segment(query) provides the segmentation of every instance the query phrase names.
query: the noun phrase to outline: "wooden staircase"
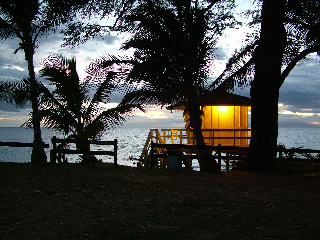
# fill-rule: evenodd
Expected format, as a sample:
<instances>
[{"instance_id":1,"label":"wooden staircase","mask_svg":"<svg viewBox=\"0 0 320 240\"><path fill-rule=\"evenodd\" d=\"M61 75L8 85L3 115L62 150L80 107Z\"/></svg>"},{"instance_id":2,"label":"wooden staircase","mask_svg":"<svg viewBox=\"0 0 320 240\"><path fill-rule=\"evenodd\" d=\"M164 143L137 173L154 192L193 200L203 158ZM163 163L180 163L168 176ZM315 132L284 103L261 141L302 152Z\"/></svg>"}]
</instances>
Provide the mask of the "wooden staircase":
<instances>
[{"instance_id":1,"label":"wooden staircase","mask_svg":"<svg viewBox=\"0 0 320 240\"><path fill-rule=\"evenodd\" d=\"M150 131L146 141L143 149L139 160L141 166L143 164L145 167L150 165L151 155L151 142L160 143L162 144L166 142L164 142L158 129L150 129ZM160 154L166 153L166 149L163 149L157 148L157 153ZM162 168L163 164L163 160L162 158L161 162Z\"/></svg>"}]
</instances>

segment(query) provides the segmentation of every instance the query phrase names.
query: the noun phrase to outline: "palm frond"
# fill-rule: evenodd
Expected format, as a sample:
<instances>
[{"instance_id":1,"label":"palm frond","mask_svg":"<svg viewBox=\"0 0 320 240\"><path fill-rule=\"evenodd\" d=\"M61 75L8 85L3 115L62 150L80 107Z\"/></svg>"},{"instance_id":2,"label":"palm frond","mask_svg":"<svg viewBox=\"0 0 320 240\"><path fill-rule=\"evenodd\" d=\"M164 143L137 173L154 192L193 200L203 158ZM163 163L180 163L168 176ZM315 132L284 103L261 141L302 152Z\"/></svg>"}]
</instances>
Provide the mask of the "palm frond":
<instances>
[{"instance_id":1,"label":"palm frond","mask_svg":"<svg viewBox=\"0 0 320 240\"><path fill-rule=\"evenodd\" d=\"M13 83L8 81L0 81L0 103L13 103L14 101L14 97L12 91L12 87Z\"/></svg>"},{"instance_id":2,"label":"palm frond","mask_svg":"<svg viewBox=\"0 0 320 240\"><path fill-rule=\"evenodd\" d=\"M121 102L122 105L131 104L140 106L147 105L160 105L171 104L174 102L167 99L166 100L164 99L165 95L160 91L155 90L151 90L144 88L133 91L128 92L123 98Z\"/></svg>"},{"instance_id":3,"label":"palm frond","mask_svg":"<svg viewBox=\"0 0 320 240\"><path fill-rule=\"evenodd\" d=\"M10 91L12 92L14 99L15 103L18 107L22 107L27 106L31 104L31 84L30 79L24 78L22 80L12 83ZM35 83L38 84L37 80Z\"/></svg>"},{"instance_id":4,"label":"palm frond","mask_svg":"<svg viewBox=\"0 0 320 240\"><path fill-rule=\"evenodd\" d=\"M105 81L100 84L99 85L90 102L89 106L88 106L86 111L87 115L92 112L94 107L98 105L100 103L106 103L110 101L110 96L115 89L117 87L111 82L110 84L110 80L112 80L114 74L110 72Z\"/></svg>"}]
</instances>

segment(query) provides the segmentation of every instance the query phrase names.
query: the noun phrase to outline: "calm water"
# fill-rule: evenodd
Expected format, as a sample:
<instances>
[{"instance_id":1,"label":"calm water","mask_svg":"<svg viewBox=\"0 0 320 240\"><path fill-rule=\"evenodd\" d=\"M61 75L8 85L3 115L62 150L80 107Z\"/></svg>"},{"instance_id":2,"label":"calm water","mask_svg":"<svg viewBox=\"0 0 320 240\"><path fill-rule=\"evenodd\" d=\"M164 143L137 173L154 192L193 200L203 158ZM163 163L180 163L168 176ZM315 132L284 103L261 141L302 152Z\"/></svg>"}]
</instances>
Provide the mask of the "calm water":
<instances>
[{"instance_id":1,"label":"calm water","mask_svg":"<svg viewBox=\"0 0 320 240\"><path fill-rule=\"evenodd\" d=\"M106 133L101 140L109 140L118 139L118 162L122 165L135 166L136 161L129 160L129 156L133 156L135 158L139 158L149 132L149 128L118 128ZM279 132L278 143L284 144L287 148L296 147L300 147L314 149L320 149L320 128L279 128ZM0 128L0 141L11 141L32 143L33 133L31 129L21 128ZM26 162L30 161L31 148L0 147L0 161L11 162ZM50 129L42 129L43 141L50 144L50 148L46 150L47 156L49 160L49 151L52 147L51 140L52 136L63 137L60 133L55 132ZM79 157L76 155L67 155L69 162L75 162L79 161ZM104 161L113 162L113 157L103 156L97 156ZM101 150L101 146L97 146L94 150Z\"/></svg>"},{"instance_id":2,"label":"calm water","mask_svg":"<svg viewBox=\"0 0 320 240\"><path fill-rule=\"evenodd\" d=\"M135 158L139 158L143 147L149 133L149 129L143 128L117 128L105 134L101 140L111 141L117 138L118 142L118 164L125 165L134 166L136 161L129 160L129 156L133 156ZM15 142L22 142L31 143L33 140L33 133L32 129L20 128L13 128L0 128L0 141ZM11 162L23 162L30 161L31 148L2 147L0 147L0 161ZM54 135L59 138L63 138L62 134L51 129L42 129L42 137L44 142L50 144L49 149L45 150L49 161L49 152L52 147L51 139ZM101 150L102 146L104 149L113 151L113 146L105 146L93 145L92 150ZM71 162L76 162L80 160L77 155L66 155L70 163ZM113 157L109 156L96 156L104 161L113 162Z\"/></svg>"}]
</instances>

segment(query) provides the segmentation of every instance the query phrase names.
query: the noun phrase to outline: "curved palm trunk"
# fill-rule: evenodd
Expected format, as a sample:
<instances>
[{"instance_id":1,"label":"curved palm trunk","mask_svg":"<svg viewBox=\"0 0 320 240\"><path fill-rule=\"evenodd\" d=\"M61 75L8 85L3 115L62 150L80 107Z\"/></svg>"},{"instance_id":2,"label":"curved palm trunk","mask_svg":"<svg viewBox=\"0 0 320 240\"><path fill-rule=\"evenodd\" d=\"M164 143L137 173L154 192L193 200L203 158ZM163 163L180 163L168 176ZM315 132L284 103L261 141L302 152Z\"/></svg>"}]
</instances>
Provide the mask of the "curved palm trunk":
<instances>
[{"instance_id":1,"label":"curved palm trunk","mask_svg":"<svg viewBox=\"0 0 320 240\"><path fill-rule=\"evenodd\" d=\"M31 39L30 42L26 44L25 49L24 47L25 54L25 58L28 63L28 69L31 86L31 101L32 105L33 123L33 131L34 135L33 146L31 157L31 162L47 162L47 157L44 148L41 135L40 120L41 120L39 114L38 106L37 91L37 85L35 81L35 75L33 61L34 50L33 47Z\"/></svg>"}]
</instances>

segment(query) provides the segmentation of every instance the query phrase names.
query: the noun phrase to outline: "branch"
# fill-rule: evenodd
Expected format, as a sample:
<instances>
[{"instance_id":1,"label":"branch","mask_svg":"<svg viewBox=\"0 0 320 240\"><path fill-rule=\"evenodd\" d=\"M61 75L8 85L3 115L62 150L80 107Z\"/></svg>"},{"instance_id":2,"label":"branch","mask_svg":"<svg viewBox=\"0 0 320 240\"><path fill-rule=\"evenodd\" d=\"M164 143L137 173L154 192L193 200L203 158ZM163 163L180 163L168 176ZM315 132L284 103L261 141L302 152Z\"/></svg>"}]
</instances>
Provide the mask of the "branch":
<instances>
[{"instance_id":1,"label":"branch","mask_svg":"<svg viewBox=\"0 0 320 240\"><path fill-rule=\"evenodd\" d=\"M254 57L252 57L249 61L244 64L244 66L243 66L231 75L220 84L216 89L219 89L226 90L230 88L227 86L235 85L235 78L238 77L245 76L250 65L254 64ZM219 78L222 78L222 75L220 75Z\"/></svg>"},{"instance_id":2,"label":"branch","mask_svg":"<svg viewBox=\"0 0 320 240\"><path fill-rule=\"evenodd\" d=\"M220 1L222 0L211 0L210 3L211 3L205 10L205 12L210 10L214 5Z\"/></svg>"},{"instance_id":3,"label":"branch","mask_svg":"<svg viewBox=\"0 0 320 240\"><path fill-rule=\"evenodd\" d=\"M314 47L307 49L304 50L299 54L290 62L286 68L282 73L279 79L278 88L280 88L284 82L286 78L294 67L295 67L297 63L307 56L309 54L316 52L320 52L320 47L318 46L319 47Z\"/></svg>"}]
</instances>

